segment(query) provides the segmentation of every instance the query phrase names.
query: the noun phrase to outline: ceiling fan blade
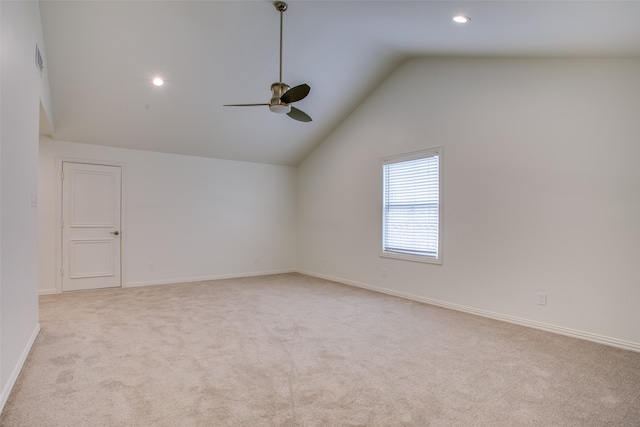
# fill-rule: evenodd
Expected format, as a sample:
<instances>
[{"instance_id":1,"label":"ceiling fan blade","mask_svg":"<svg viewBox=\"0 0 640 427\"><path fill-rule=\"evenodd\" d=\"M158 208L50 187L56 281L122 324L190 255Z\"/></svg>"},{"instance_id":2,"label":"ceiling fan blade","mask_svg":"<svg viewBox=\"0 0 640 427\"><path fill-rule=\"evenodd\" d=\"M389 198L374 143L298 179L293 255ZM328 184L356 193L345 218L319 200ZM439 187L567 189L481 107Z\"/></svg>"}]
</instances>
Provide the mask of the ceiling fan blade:
<instances>
[{"instance_id":1,"label":"ceiling fan blade","mask_svg":"<svg viewBox=\"0 0 640 427\"><path fill-rule=\"evenodd\" d=\"M312 121L311 117L302 111L294 107L291 107L291 110L287 115L292 118L298 121L305 122L310 122Z\"/></svg>"},{"instance_id":2,"label":"ceiling fan blade","mask_svg":"<svg viewBox=\"0 0 640 427\"><path fill-rule=\"evenodd\" d=\"M225 106L261 106L268 106L271 104L265 103L261 103L257 104L227 104L222 106Z\"/></svg>"},{"instance_id":3,"label":"ceiling fan blade","mask_svg":"<svg viewBox=\"0 0 640 427\"><path fill-rule=\"evenodd\" d=\"M310 88L306 83L301 85L297 86L290 89L281 96L280 100L287 104L299 101L303 99L309 94Z\"/></svg>"}]
</instances>

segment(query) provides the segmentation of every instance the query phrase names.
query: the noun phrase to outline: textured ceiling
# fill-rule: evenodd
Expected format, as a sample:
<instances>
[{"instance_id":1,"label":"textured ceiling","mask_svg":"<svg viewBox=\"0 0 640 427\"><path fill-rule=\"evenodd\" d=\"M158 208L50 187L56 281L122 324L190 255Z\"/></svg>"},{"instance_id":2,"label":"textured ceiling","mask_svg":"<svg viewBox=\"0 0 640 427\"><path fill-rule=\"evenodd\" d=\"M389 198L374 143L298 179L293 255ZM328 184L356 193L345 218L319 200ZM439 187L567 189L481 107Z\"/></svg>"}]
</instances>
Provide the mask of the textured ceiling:
<instances>
[{"instance_id":1,"label":"textured ceiling","mask_svg":"<svg viewBox=\"0 0 640 427\"><path fill-rule=\"evenodd\" d=\"M417 56L640 56L640 2L524 1L290 1L284 16L284 49L283 80L291 86L306 83L312 87L309 96L295 105L313 118L312 123L302 123L269 111L267 107L230 108L221 106L228 103L268 103L271 83L278 81L279 14L270 1L44 1L40 3L45 43L46 65L50 81L56 139L136 149L296 166L327 135L404 59ZM473 20L467 25L454 24L451 16L464 13ZM158 74L167 82L160 89L151 84L151 79Z\"/></svg>"}]
</instances>

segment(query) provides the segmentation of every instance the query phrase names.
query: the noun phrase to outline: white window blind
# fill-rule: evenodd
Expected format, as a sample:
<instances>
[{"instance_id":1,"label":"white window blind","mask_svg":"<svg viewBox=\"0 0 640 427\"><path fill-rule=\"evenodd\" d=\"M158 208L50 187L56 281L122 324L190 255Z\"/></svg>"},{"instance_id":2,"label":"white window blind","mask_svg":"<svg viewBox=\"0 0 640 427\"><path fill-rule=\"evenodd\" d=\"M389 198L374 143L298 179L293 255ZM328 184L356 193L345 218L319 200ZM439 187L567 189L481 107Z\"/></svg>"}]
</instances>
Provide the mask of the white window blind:
<instances>
[{"instance_id":1,"label":"white window blind","mask_svg":"<svg viewBox=\"0 0 640 427\"><path fill-rule=\"evenodd\" d=\"M439 169L440 149L383 160L383 254L399 254L409 258L425 258L422 260L439 261L439 228L440 178Z\"/></svg>"}]
</instances>

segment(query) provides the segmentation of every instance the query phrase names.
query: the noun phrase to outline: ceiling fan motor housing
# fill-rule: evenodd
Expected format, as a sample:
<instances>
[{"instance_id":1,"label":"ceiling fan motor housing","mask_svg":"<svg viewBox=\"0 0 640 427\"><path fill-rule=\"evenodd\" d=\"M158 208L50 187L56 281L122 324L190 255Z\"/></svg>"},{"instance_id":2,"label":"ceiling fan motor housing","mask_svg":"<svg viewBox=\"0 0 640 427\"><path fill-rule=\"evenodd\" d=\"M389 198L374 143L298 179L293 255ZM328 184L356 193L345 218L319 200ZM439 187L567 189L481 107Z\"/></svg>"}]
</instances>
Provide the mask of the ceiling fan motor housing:
<instances>
[{"instance_id":1,"label":"ceiling fan motor housing","mask_svg":"<svg viewBox=\"0 0 640 427\"><path fill-rule=\"evenodd\" d=\"M286 114L290 112L291 108L290 104L285 103L281 101L281 97L291 88L287 84L280 82L276 82L271 85L272 97L270 101L269 107L270 111L282 114Z\"/></svg>"}]
</instances>

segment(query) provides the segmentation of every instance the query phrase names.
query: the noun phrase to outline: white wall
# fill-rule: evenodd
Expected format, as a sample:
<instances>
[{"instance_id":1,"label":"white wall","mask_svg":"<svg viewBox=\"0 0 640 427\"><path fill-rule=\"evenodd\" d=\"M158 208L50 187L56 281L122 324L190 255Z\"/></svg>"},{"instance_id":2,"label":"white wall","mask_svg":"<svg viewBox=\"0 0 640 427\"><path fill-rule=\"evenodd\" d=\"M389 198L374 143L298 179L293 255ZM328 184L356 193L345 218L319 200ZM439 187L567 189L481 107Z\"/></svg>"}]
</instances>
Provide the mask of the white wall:
<instances>
[{"instance_id":1,"label":"white wall","mask_svg":"<svg viewBox=\"0 0 640 427\"><path fill-rule=\"evenodd\" d=\"M35 64L35 47L37 43L45 60L44 48L38 2L32 1L11 2L1 1L0 6L1 27L0 116L0 241L0 387L2 391L0 398L0 410L4 404L39 330L38 319L38 259L37 210L31 198L37 196L38 134L41 104L46 114L51 112L46 71L42 77ZM51 123L50 116L45 121Z\"/></svg>"},{"instance_id":2,"label":"white wall","mask_svg":"<svg viewBox=\"0 0 640 427\"><path fill-rule=\"evenodd\" d=\"M299 269L305 272L499 318L640 350L640 166L640 59L415 59L402 65L353 114L302 163L299 169ZM379 258L381 193L380 157L443 146L443 265L437 265ZM548 293L548 306L537 305L537 292Z\"/></svg>"},{"instance_id":3,"label":"white wall","mask_svg":"<svg viewBox=\"0 0 640 427\"><path fill-rule=\"evenodd\" d=\"M56 292L56 238L58 185L57 158L67 158L125 163L124 190L124 226L122 235L125 285L130 286L293 271L296 267L296 168L140 151L59 141L42 138L40 145L39 210L40 264L40 292ZM148 271L149 262L154 264L154 271Z\"/></svg>"}]
</instances>

